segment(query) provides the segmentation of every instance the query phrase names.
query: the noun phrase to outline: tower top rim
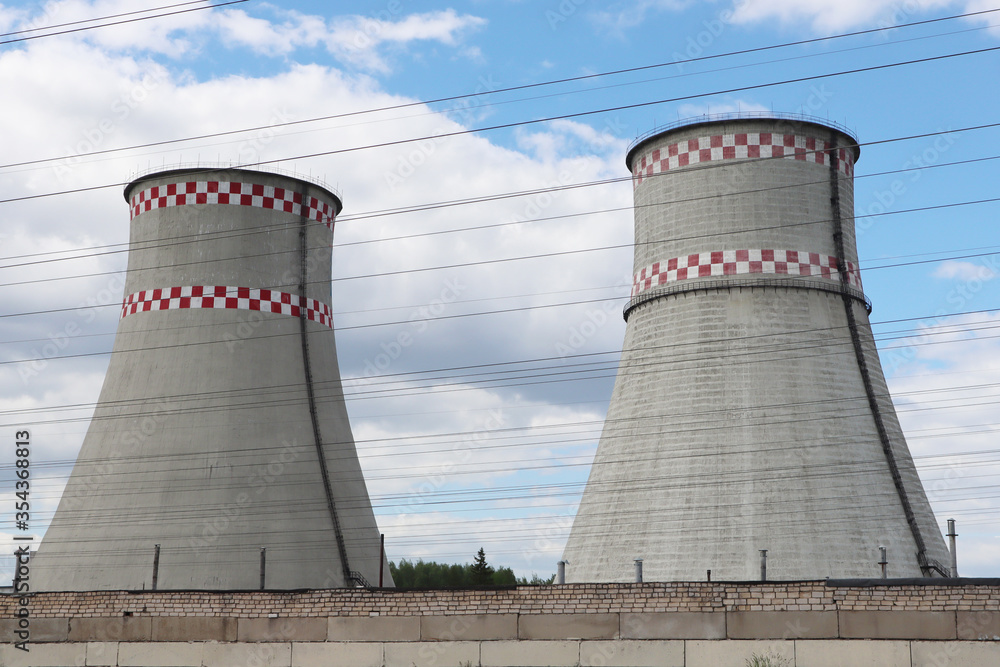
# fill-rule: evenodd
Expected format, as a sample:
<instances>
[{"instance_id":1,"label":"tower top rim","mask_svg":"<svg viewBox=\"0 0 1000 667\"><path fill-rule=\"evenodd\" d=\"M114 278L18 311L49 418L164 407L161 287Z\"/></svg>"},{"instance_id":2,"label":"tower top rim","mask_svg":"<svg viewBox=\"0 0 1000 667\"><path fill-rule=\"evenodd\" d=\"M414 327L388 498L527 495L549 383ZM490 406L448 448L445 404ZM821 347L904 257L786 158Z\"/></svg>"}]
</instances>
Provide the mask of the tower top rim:
<instances>
[{"instance_id":1,"label":"tower top rim","mask_svg":"<svg viewBox=\"0 0 1000 667\"><path fill-rule=\"evenodd\" d=\"M140 182L159 177L165 177L183 174L191 174L224 172L236 174L246 174L254 176L278 176L298 181L321 189L335 202L336 214L340 214L343 208L343 197L339 191L321 179L292 171L271 166L255 165L251 168L235 166L224 164L200 163L180 164L137 171L129 175L123 190L124 199L128 202L131 190Z\"/></svg>"},{"instance_id":2,"label":"tower top rim","mask_svg":"<svg viewBox=\"0 0 1000 667\"><path fill-rule=\"evenodd\" d=\"M807 124L839 132L851 140L856 162L860 154L860 146L855 131L835 121L805 114L767 111L767 112L742 111L714 114L707 114L686 118L656 127L638 136L628 147L625 160L626 166L631 172L633 158L640 147L649 141L665 134L676 130L735 121L753 121L796 124Z\"/></svg>"}]
</instances>

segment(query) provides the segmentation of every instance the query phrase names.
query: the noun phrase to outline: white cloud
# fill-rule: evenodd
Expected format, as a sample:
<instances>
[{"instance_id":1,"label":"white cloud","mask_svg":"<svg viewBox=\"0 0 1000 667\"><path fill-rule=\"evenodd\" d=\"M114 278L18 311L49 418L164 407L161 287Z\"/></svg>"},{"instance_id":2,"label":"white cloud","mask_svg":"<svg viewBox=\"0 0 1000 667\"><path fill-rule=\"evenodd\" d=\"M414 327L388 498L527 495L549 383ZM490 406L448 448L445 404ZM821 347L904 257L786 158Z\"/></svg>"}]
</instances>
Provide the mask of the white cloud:
<instances>
[{"instance_id":1,"label":"white cloud","mask_svg":"<svg viewBox=\"0 0 1000 667\"><path fill-rule=\"evenodd\" d=\"M384 51L387 47L400 48L414 41L433 41L456 47L467 32L483 27L486 23L485 19L470 15L458 15L452 8L448 10L409 15L397 21L377 19L360 16L339 17L333 20L326 41L328 50L342 61L365 70L381 72L389 71L389 66Z\"/></svg>"},{"instance_id":2,"label":"white cloud","mask_svg":"<svg viewBox=\"0 0 1000 667\"><path fill-rule=\"evenodd\" d=\"M886 27L921 20L931 11L944 8L951 8L955 11L975 11L977 5L986 5L984 1L976 0L964 3L953 0L910 0L904 3L897 0L844 0L840 2L830 2L826 0L734 0L732 23L758 23L775 20L784 25L808 23L816 33L829 34L857 27Z\"/></svg>"},{"instance_id":3,"label":"white cloud","mask_svg":"<svg viewBox=\"0 0 1000 667\"><path fill-rule=\"evenodd\" d=\"M320 17L301 14L297 12L284 12L285 20L279 23L260 18L249 16L244 10L225 10L217 24L217 29L225 44L247 46L259 53L267 55L284 55L302 47L312 47L322 43L327 36L328 31L325 21Z\"/></svg>"},{"instance_id":4,"label":"white cloud","mask_svg":"<svg viewBox=\"0 0 1000 667\"><path fill-rule=\"evenodd\" d=\"M932 274L935 278L950 279L955 279L967 281L987 281L991 280L997 276L996 272L988 266L966 261L948 260L941 263L940 265Z\"/></svg>"},{"instance_id":5,"label":"white cloud","mask_svg":"<svg viewBox=\"0 0 1000 667\"><path fill-rule=\"evenodd\" d=\"M136 50L162 54L175 58L195 55L208 40L218 35L225 45L246 47L261 55L285 56L297 49L324 45L330 53L345 63L368 71L385 72L391 70L386 50L403 50L415 42L433 42L458 49L463 57L481 59L481 54L475 46L463 45L463 36L486 25L486 19L466 14L459 15L452 9L405 15L395 19L375 19L358 15L341 16L330 19L283 9L272 5L264 5L263 9L272 13L272 19L252 16L242 9L194 11L72 33L59 39L95 44L114 51ZM4 19L9 25L21 29L82 21L98 16L109 16L142 10L127 0L59 0L48 4L42 14L32 15L15 11Z\"/></svg>"},{"instance_id":6,"label":"white cloud","mask_svg":"<svg viewBox=\"0 0 1000 667\"><path fill-rule=\"evenodd\" d=\"M759 103L742 100L738 100L733 102L694 104L682 104L678 109L680 118L687 118L707 115L743 112L755 113L758 112L766 113L771 112L769 108Z\"/></svg>"},{"instance_id":7,"label":"white cloud","mask_svg":"<svg viewBox=\"0 0 1000 667\"><path fill-rule=\"evenodd\" d=\"M591 19L600 30L616 37L623 38L626 31L639 25L647 20L647 15L653 12L670 11L680 11L692 4L690 0L627 0L623 2L617 2L607 10L595 12L591 15Z\"/></svg>"}]
</instances>

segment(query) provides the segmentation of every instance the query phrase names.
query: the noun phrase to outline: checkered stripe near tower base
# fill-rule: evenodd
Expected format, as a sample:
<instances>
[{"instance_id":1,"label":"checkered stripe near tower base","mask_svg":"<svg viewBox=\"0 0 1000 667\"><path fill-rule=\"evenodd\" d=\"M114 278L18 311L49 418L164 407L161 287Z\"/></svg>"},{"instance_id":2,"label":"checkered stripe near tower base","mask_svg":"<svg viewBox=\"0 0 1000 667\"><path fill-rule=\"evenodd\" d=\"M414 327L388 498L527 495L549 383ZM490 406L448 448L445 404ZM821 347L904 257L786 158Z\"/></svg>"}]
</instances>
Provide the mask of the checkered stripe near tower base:
<instances>
[{"instance_id":1,"label":"checkered stripe near tower base","mask_svg":"<svg viewBox=\"0 0 1000 667\"><path fill-rule=\"evenodd\" d=\"M810 162L822 165L828 164L830 145L824 139L789 134L767 133L733 133L735 134L715 135L682 141L663 148L657 148L637 158L633 165L634 187L640 185L645 177L686 166L720 160L782 157ZM838 148L838 169L849 177L853 177L853 152L845 148Z\"/></svg>"},{"instance_id":2,"label":"checkered stripe near tower base","mask_svg":"<svg viewBox=\"0 0 1000 667\"><path fill-rule=\"evenodd\" d=\"M816 277L840 281L836 257L801 251L759 249L755 250L733 250L696 253L655 263L634 275L632 297L657 286L690 278L752 274L767 274ZM858 289L862 288L859 269L852 263L847 261L847 282Z\"/></svg>"},{"instance_id":3,"label":"checkered stripe near tower base","mask_svg":"<svg viewBox=\"0 0 1000 667\"><path fill-rule=\"evenodd\" d=\"M274 290L224 286L187 286L145 290L128 295L124 300L120 318L140 312L180 309L195 309L199 308L251 310L300 317L304 307L306 318L332 328L332 310L330 306L316 300Z\"/></svg>"},{"instance_id":4,"label":"checkered stripe near tower base","mask_svg":"<svg viewBox=\"0 0 1000 667\"><path fill-rule=\"evenodd\" d=\"M259 184L228 181L197 181L152 187L135 194L131 199L131 219L135 218L142 213L159 208L197 204L242 205L277 210L298 215L304 215L309 219L324 223L332 230L336 211L334 207L314 197L308 197L303 210L301 194L289 189Z\"/></svg>"}]
</instances>

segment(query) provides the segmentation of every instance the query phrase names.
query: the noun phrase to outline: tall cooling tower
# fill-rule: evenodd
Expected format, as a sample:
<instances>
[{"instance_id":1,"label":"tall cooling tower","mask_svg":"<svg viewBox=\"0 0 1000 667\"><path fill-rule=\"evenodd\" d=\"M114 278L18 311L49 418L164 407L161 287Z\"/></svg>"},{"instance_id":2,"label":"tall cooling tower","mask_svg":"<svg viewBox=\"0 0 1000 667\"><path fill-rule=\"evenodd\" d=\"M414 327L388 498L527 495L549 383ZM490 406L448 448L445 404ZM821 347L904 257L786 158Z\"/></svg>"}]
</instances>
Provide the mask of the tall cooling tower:
<instances>
[{"instance_id":1,"label":"tall cooling tower","mask_svg":"<svg viewBox=\"0 0 1000 667\"><path fill-rule=\"evenodd\" d=\"M818 119L740 118L705 120L676 126L640 139L628 152L626 163L633 175L635 210L634 286L625 314L627 326L619 370L597 454L565 551L569 581L627 581L633 576L633 559L642 558L646 580L705 580L749 580L760 578L759 550L767 549L768 578L880 577L879 546L888 547L889 577L944 575L948 553L908 451L877 356L858 268L853 217L853 167L859 153L854 137Z\"/></svg>"},{"instance_id":2,"label":"tall cooling tower","mask_svg":"<svg viewBox=\"0 0 1000 667\"><path fill-rule=\"evenodd\" d=\"M183 589L276 589L350 586L361 580L379 581L380 540L346 412L336 355L331 307L331 245L340 199L325 188L296 178L251 170L185 170L163 171L133 180L124 191L131 208L131 235L125 295L111 359L100 398L73 472L31 568L36 590L151 589Z\"/></svg>"}]
</instances>

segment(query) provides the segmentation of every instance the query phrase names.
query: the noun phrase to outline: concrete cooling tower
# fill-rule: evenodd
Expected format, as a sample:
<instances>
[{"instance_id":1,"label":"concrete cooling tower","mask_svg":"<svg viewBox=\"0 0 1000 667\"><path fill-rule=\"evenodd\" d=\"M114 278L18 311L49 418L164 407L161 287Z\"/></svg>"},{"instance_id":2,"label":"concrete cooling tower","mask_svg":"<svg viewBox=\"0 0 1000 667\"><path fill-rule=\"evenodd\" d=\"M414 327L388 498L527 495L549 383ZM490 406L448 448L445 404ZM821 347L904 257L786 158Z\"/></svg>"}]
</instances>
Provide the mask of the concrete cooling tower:
<instances>
[{"instance_id":1,"label":"concrete cooling tower","mask_svg":"<svg viewBox=\"0 0 1000 667\"><path fill-rule=\"evenodd\" d=\"M124 191L131 210L131 235L124 302L108 370L93 419L61 501L32 565L35 590L160 589L281 589L355 586L361 580L378 583L381 557L380 538L356 452L339 376L331 308L331 245L340 199L324 187L289 176L234 169L181 169L136 178Z\"/></svg>"},{"instance_id":2,"label":"concrete cooling tower","mask_svg":"<svg viewBox=\"0 0 1000 667\"><path fill-rule=\"evenodd\" d=\"M731 117L680 124L639 139L625 160L633 176L635 208L634 283L619 371L593 467L565 551L567 581L610 582L632 580L634 559L643 558L645 580L706 580L754 580L760 577L760 550L766 549L768 579L809 579L880 576L879 546L887 546L889 577L944 576L949 555L916 472L890 398L875 347L858 267L853 216L853 167L859 155L857 141L844 130L817 119Z\"/></svg>"}]
</instances>

